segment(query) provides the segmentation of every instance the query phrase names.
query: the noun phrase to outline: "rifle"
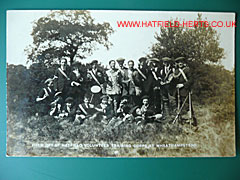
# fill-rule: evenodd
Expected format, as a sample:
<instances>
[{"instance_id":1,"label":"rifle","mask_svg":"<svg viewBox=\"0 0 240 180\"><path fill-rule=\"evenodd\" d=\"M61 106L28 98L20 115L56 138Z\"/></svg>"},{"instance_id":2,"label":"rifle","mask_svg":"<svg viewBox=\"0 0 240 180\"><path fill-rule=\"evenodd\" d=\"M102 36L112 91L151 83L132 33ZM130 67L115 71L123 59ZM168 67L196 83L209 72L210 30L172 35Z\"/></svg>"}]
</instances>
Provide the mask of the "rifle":
<instances>
[{"instance_id":1,"label":"rifle","mask_svg":"<svg viewBox=\"0 0 240 180\"><path fill-rule=\"evenodd\" d=\"M190 90L189 95L189 113L190 111L189 117L192 121L193 119L193 121L194 122L190 121L190 125L192 125L192 122L194 127L195 126L197 126L197 120L193 113L192 100L191 96L192 92Z\"/></svg>"},{"instance_id":2,"label":"rifle","mask_svg":"<svg viewBox=\"0 0 240 180\"><path fill-rule=\"evenodd\" d=\"M186 102L189 96L189 94L184 100L183 104L182 105L175 118L172 124L176 123L177 120Z\"/></svg>"},{"instance_id":3,"label":"rifle","mask_svg":"<svg viewBox=\"0 0 240 180\"><path fill-rule=\"evenodd\" d=\"M180 108L180 91L178 87L177 89L177 94L178 102L177 109L179 112Z\"/></svg>"}]
</instances>

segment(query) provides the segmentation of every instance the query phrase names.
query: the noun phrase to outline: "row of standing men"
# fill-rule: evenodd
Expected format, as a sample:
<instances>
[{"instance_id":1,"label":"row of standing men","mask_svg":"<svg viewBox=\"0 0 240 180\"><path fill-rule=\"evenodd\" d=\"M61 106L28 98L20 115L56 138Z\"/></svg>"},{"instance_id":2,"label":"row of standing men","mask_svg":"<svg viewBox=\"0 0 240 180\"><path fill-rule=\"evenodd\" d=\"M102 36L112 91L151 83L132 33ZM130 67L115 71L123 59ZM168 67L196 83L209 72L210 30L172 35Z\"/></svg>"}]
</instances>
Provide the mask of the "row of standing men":
<instances>
[{"instance_id":1,"label":"row of standing men","mask_svg":"<svg viewBox=\"0 0 240 180\"><path fill-rule=\"evenodd\" d=\"M86 102L93 105L92 107L103 112L106 112L107 106L103 104L103 101L110 105L112 110L110 116L118 116L132 109L137 109L136 106L142 107L140 109L145 109L145 114L148 110L155 114L161 114L161 119L173 119L172 116L180 118L180 115L190 110L191 117L194 116L191 97L191 89L193 82L190 74L191 72L189 67L188 67L186 58L182 57L174 58L165 57L160 59L156 58L147 58L143 57L138 60L138 64L136 68L133 60L129 60L126 67L124 58L120 58L116 60L109 60L109 70L102 70L99 66L98 60L94 60L90 63L91 67L83 74L78 63L73 63L70 68L67 64L67 60L63 57L60 62L60 66L56 71L54 77L46 80L47 87L43 88L42 92L36 100L41 101L49 99L50 110L50 114L55 114L57 109L62 112L61 107L64 107L63 102L69 103L69 101L76 106L78 110L73 114L79 114L79 115L88 113L86 107ZM144 104L143 101L148 99L148 103ZM192 123L196 124L195 119ZM118 64L118 68L116 67L116 63ZM53 97L49 97L51 93ZM144 108L141 106L147 106Z\"/></svg>"}]
</instances>

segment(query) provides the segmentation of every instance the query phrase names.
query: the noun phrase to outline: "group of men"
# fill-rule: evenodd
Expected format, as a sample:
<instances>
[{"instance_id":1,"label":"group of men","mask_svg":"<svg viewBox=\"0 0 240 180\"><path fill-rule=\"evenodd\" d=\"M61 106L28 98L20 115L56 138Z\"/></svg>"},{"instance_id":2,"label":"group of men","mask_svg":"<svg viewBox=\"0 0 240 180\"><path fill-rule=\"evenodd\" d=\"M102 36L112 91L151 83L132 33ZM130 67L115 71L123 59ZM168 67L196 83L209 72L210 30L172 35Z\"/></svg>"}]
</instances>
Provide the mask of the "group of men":
<instances>
[{"instance_id":1,"label":"group of men","mask_svg":"<svg viewBox=\"0 0 240 180\"><path fill-rule=\"evenodd\" d=\"M182 119L183 115L187 114L191 124L197 125L197 123L192 106L191 89L193 82L190 69L187 64L187 59L183 57L174 58L164 57L160 59L156 58L149 58L141 57L136 68L133 60L128 60L126 67L124 58L109 61L109 69L107 70L100 68L98 60L94 60L90 63L91 67L86 72L82 72L78 63L74 63L69 67L66 59L62 58L60 62L60 66L56 71L54 77L50 78L45 81L46 87L43 88L42 92L36 99L37 102L45 104L45 112L54 117L70 117L71 121L82 124L85 119L96 114L101 115L101 119L105 119L106 121L112 117L120 117L124 119L130 115L141 122L147 123L150 122L170 122L175 123Z\"/></svg>"}]
</instances>

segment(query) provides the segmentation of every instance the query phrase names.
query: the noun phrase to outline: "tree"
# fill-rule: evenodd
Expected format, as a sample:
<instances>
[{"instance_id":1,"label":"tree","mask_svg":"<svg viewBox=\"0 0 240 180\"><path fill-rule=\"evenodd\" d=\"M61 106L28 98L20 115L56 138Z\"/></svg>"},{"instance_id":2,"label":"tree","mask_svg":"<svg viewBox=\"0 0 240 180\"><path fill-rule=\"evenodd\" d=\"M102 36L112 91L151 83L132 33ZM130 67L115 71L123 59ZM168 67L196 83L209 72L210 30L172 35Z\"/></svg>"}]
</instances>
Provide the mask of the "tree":
<instances>
[{"instance_id":1,"label":"tree","mask_svg":"<svg viewBox=\"0 0 240 180\"><path fill-rule=\"evenodd\" d=\"M18 112L19 115L22 115L26 113L29 103L28 104L29 98L29 93L28 91L30 87L29 79L30 75L27 68L25 66L21 65L8 65L7 63L7 103L8 111L11 112Z\"/></svg>"},{"instance_id":2,"label":"tree","mask_svg":"<svg viewBox=\"0 0 240 180\"><path fill-rule=\"evenodd\" d=\"M62 57L68 57L71 63L78 58L82 59L91 54L96 48L96 44L100 44L108 49L112 45L109 41L109 36L114 32L110 24L106 22L102 23L95 23L89 12L84 10L62 10L58 11L53 11L45 17L41 17L41 18L34 22L33 31L32 29L33 44L29 46L25 49L28 55L28 61L37 63L42 62L49 65L53 64L57 60Z\"/></svg>"},{"instance_id":3,"label":"tree","mask_svg":"<svg viewBox=\"0 0 240 180\"><path fill-rule=\"evenodd\" d=\"M167 56L174 58L182 56L190 59L195 62L202 64L203 63L216 63L220 62L223 57L224 59L224 49L219 46L219 36L216 31L211 26L206 27L199 23L198 26L194 26L193 28L183 27L184 26L176 27L161 27L160 34L156 34L155 38L156 38L158 42L152 46L150 56L160 58ZM200 13L197 19L198 22L203 21ZM171 23L174 24L173 20L170 20Z\"/></svg>"},{"instance_id":4,"label":"tree","mask_svg":"<svg viewBox=\"0 0 240 180\"><path fill-rule=\"evenodd\" d=\"M219 46L219 36L216 30L209 26L209 27L202 26L199 23L199 25L191 28L187 27L161 27L160 34L156 34L155 37L158 41L151 48L151 53L147 56L151 57L155 57L160 59L167 56L173 58L181 57L185 57L188 61L187 62L192 72L190 78L194 79L194 83L192 88L193 92L193 99L198 102L202 104L209 103L222 103L223 101L232 97L231 91L227 91L233 88L234 83L234 75L229 71L225 69L220 64L222 58L224 58L224 49ZM198 22L202 21L202 17L199 13L197 20ZM173 24L173 20L169 20Z\"/></svg>"}]
</instances>

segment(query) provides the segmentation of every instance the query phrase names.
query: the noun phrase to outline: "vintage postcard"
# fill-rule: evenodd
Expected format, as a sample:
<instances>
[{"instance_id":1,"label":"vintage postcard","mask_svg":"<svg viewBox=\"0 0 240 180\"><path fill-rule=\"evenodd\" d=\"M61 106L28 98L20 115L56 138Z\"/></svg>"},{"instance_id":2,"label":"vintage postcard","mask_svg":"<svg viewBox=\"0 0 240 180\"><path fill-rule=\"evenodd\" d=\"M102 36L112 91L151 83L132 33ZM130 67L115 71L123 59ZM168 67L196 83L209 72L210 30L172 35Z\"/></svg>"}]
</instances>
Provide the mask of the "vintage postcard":
<instances>
[{"instance_id":1,"label":"vintage postcard","mask_svg":"<svg viewBox=\"0 0 240 180\"><path fill-rule=\"evenodd\" d=\"M7 14L7 156L94 157L235 157L235 13L209 12L145 11L81 10L9 10Z\"/></svg>"}]
</instances>

